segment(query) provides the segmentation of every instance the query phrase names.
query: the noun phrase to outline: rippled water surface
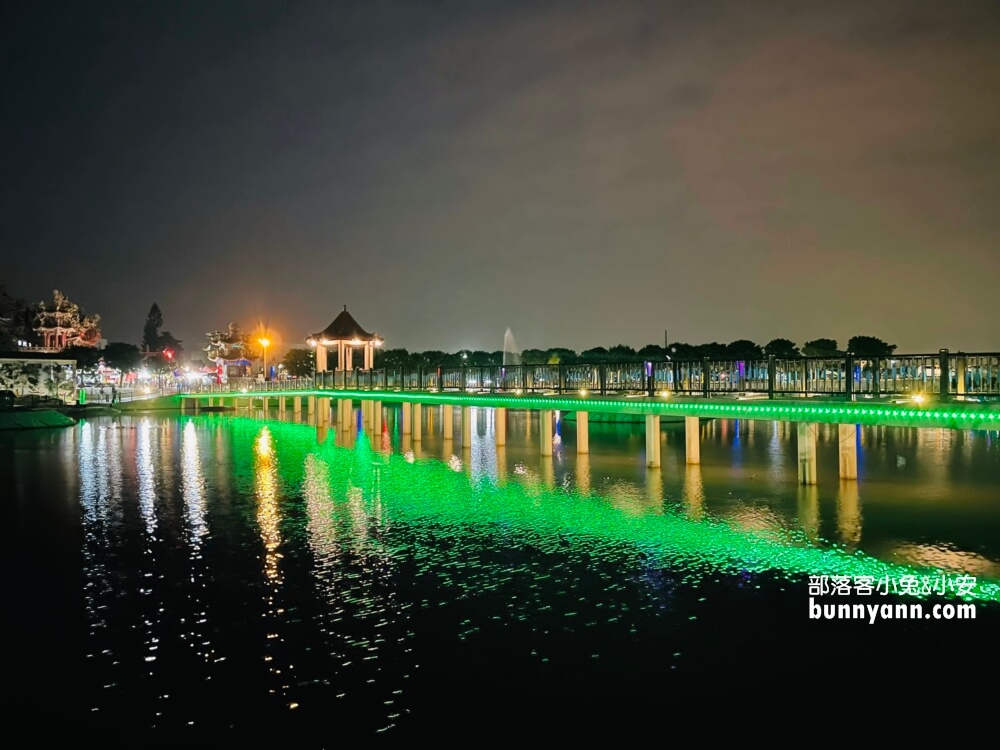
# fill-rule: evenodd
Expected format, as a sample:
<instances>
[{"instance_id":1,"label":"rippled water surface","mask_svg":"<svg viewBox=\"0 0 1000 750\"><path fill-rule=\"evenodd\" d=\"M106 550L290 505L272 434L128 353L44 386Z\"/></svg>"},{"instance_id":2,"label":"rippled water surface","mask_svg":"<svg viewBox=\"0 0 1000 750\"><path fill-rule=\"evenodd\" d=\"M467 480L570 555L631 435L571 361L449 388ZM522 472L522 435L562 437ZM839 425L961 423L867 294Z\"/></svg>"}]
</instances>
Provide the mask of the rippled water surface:
<instances>
[{"instance_id":1,"label":"rippled water surface","mask_svg":"<svg viewBox=\"0 0 1000 750\"><path fill-rule=\"evenodd\" d=\"M9 645L24 711L124 740L296 734L300 746L332 747L338 739L382 733L401 737L519 735L540 726L569 736L697 702L698 691L724 686L735 701L753 697L755 680L821 679L825 664L855 677L884 673L965 683L997 661L1000 590L1000 444L996 433L863 428L859 433L859 481L839 481L836 428L818 427L818 486L801 488L796 481L794 426L768 422L704 422L700 465L685 465L683 426L664 425L661 470L646 470L642 426L591 424L590 455L576 455L573 423L559 423L553 457L540 457L538 417L509 411L506 447L496 448L492 410L473 410L471 446L463 449L457 413L453 440L442 439L442 410L424 408L420 441L401 435L397 411L387 408L374 427L357 408L344 426L321 427L261 414L100 418L63 430L0 436L6 514L15 529L7 610L19 625ZM976 621L819 621L808 618L808 575L949 578L975 576Z\"/></svg>"}]
</instances>

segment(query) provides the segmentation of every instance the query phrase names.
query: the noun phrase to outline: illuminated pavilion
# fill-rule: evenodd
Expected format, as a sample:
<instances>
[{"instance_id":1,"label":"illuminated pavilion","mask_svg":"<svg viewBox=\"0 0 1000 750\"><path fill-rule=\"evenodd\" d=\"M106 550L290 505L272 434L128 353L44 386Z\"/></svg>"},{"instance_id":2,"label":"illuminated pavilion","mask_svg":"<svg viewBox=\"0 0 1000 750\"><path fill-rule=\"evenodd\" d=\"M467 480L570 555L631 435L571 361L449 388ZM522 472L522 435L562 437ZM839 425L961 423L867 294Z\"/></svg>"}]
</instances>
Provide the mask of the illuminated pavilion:
<instances>
[{"instance_id":1,"label":"illuminated pavilion","mask_svg":"<svg viewBox=\"0 0 1000 750\"><path fill-rule=\"evenodd\" d=\"M322 332L311 334L307 341L310 346L316 347L316 372L328 372L328 354L330 348L336 347L336 356L337 370L353 370L353 352L355 348L363 347L364 355L364 370L371 370L374 365L374 349L382 346L383 341L377 333L370 333L364 330L347 310L344 304L344 309Z\"/></svg>"}]
</instances>

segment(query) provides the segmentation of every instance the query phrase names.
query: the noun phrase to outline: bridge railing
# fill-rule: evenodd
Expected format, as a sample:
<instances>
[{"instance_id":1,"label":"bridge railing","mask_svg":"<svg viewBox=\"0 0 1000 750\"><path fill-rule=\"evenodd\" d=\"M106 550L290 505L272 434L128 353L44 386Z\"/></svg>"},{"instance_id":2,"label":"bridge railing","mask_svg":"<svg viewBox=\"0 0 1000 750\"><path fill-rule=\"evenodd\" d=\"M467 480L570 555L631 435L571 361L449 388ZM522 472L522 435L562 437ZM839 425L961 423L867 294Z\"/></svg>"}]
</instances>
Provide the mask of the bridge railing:
<instances>
[{"instance_id":1,"label":"bridge railing","mask_svg":"<svg viewBox=\"0 0 1000 750\"><path fill-rule=\"evenodd\" d=\"M911 354L888 357L862 357L849 354L839 357L764 358L611 363L607 362L561 364L418 367L319 372L314 377L271 381L241 378L222 384L202 385L184 389L188 392L290 391L295 390L328 389L552 393L571 393L583 391L612 395L651 395L664 392L682 395L757 395L775 398L794 396L880 397L920 394L943 398L985 397L1000 398L1000 353L953 353L943 350L935 354Z\"/></svg>"}]
</instances>

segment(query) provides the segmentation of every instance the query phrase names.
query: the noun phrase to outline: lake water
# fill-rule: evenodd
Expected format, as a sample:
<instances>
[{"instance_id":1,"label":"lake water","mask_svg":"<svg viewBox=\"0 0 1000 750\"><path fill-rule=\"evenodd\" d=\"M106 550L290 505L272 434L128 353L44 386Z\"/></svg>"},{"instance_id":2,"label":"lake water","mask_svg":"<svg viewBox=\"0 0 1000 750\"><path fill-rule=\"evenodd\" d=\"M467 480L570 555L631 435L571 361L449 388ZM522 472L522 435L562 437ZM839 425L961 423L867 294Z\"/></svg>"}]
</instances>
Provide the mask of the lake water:
<instances>
[{"instance_id":1,"label":"lake water","mask_svg":"<svg viewBox=\"0 0 1000 750\"><path fill-rule=\"evenodd\" d=\"M794 424L723 421L704 422L700 466L685 465L683 425L664 425L661 469L645 469L643 426L590 424L590 455L576 456L574 425L560 422L552 457L541 457L538 415L508 411L507 446L494 447L492 410L474 410L472 446L463 450L457 413L454 442L442 440L441 409L424 408L423 441L400 435L398 413L389 407L374 431L357 410L347 427L328 429L256 412L234 415L105 417L60 430L0 435L0 475L15 544L7 547L15 582L4 599L16 629L8 644L19 713L121 742L295 737L298 747L330 747L353 737L523 738L545 729L569 739L619 729L706 704L743 705L762 698L762 684L841 698L829 676L900 684L912 679L960 693L996 669L1000 609L1000 436L994 432L865 428L859 431L859 481L838 480L837 429L820 425L817 486L797 485ZM928 597L888 594L814 597L821 602L955 603L955 581L974 579L975 620L826 620L809 618L809 575L942 584Z\"/></svg>"}]
</instances>

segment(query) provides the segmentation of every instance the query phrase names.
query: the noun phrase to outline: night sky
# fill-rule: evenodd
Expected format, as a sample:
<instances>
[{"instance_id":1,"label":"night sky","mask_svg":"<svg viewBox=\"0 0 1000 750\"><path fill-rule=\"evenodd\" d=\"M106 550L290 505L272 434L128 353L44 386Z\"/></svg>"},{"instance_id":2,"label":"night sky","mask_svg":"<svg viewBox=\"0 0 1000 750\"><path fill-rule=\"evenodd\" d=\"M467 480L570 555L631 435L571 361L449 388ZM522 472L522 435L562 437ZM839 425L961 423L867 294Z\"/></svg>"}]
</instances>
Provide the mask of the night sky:
<instances>
[{"instance_id":1,"label":"night sky","mask_svg":"<svg viewBox=\"0 0 1000 750\"><path fill-rule=\"evenodd\" d=\"M0 279L14 295L37 302L58 287L90 312L102 314L105 338L138 343L147 309L155 299L169 329L192 351L204 346L204 332L237 321L247 329L262 320L288 346L325 327L346 303L361 325L410 350L500 349L508 325L521 348L655 343L712 341L835 338L843 346L852 334L877 335L905 351L1000 350L1000 5L996 1L578 2L171 2L21 2L6 10L2 30Z\"/></svg>"}]
</instances>

